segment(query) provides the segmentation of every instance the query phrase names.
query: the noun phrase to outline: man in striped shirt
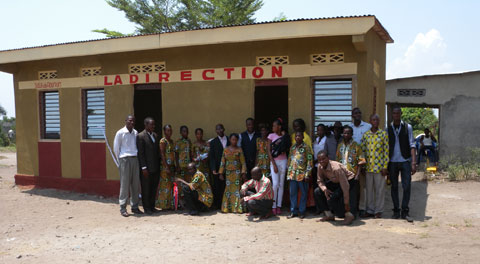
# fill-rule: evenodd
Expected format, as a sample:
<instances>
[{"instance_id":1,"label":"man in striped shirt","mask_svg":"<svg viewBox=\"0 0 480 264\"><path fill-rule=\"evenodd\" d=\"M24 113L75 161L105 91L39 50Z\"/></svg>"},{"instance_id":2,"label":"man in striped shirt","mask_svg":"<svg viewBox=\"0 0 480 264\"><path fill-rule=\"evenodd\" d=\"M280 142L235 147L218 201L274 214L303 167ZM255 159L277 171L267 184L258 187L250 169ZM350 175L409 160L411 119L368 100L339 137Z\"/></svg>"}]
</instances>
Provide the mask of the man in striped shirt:
<instances>
[{"instance_id":1,"label":"man in striped shirt","mask_svg":"<svg viewBox=\"0 0 480 264\"><path fill-rule=\"evenodd\" d=\"M249 211L248 216L256 214L260 215L261 219L265 219L272 216L272 211L273 199L274 195L271 181L264 175L263 176L260 167L254 167L251 171L252 179L248 181L243 184L241 190L241 194L246 205ZM256 192L252 192L253 188Z\"/></svg>"}]
</instances>

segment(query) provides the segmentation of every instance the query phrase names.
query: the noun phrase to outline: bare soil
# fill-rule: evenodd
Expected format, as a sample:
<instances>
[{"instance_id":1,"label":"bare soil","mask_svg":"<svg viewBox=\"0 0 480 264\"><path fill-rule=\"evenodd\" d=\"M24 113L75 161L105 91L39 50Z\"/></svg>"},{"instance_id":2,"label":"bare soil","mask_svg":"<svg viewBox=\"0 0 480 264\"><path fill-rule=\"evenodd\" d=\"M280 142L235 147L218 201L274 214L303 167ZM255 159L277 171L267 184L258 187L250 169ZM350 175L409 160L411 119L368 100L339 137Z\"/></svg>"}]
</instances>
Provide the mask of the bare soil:
<instances>
[{"instance_id":1,"label":"bare soil","mask_svg":"<svg viewBox=\"0 0 480 264\"><path fill-rule=\"evenodd\" d=\"M414 223L390 219L391 213L390 188L388 190L385 219L356 220L352 226L342 226L337 223L317 223L318 216L310 213L306 219L286 219L286 215L263 221L241 215L212 212L195 217L185 216L180 212L165 212L152 216L120 217L117 199L54 190L19 187L14 185L14 176L16 169L15 153L0 153L0 263L208 263L235 263L239 262L272 263L433 263L480 263L480 182L413 181L411 214L415 219ZM417 172L415 179L420 179L424 176Z\"/></svg>"}]
</instances>

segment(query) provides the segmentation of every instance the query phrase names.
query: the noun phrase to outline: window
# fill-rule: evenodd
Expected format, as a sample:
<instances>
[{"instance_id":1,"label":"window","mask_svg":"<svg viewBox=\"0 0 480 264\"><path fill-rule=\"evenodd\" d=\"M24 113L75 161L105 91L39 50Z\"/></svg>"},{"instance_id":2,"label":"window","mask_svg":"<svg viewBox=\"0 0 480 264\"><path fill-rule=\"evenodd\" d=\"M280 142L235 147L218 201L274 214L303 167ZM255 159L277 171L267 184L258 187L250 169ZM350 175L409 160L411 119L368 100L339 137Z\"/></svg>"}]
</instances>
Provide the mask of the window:
<instances>
[{"instance_id":1,"label":"window","mask_svg":"<svg viewBox=\"0 0 480 264\"><path fill-rule=\"evenodd\" d=\"M316 127L320 123L327 125L333 125L334 121L339 121L343 124L351 122L352 98L352 80L318 80L314 81L314 123Z\"/></svg>"},{"instance_id":2,"label":"window","mask_svg":"<svg viewBox=\"0 0 480 264\"><path fill-rule=\"evenodd\" d=\"M103 132L105 128L105 112L104 89L95 89L93 90L85 90L83 95L84 101L83 127L83 137L86 139L104 139Z\"/></svg>"},{"instance_id":3,"label":"window","mask_svg":"<svg viewBox=\"0 0 480 264\"><path fill-rule=\"evenodd\" d=\"M42 112L41 121L41 129L42 133L41 137L44 139L60 139L60 122L59 99L59 91L52 91L50 92L43 92L41 95L41 114Z\"/></svg>"}]
</instances>

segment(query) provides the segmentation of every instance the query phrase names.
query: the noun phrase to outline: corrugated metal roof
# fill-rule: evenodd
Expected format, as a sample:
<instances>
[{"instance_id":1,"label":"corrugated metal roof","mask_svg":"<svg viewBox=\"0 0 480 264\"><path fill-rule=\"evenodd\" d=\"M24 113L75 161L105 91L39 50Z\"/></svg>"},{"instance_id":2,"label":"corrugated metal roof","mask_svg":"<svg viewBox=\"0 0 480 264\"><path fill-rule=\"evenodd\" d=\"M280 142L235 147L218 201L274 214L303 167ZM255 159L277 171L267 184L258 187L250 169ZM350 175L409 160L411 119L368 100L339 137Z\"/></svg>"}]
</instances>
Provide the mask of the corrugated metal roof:
<instances>
[{"instance_id":1,"label":"corrugated metal roof","mask_svg":"<svg viewBox=\"0 0 480 264\"><path fill-rule=\"evenodd\" d=\"M307 18L293 19L281 21L267 21L250 23L225 25L215 26L202 27L194 29L186 30L180 30L163 32L144 34L140 34L128 36L95 39L78 41L50 44L35 46L19 48L3 50L0 51L1 52L29 49L71 44L92 42L113 39L128 38L132 38L141 36L156 35L180 32L192 31L212 29L220 28L245 26L265 24L282 23L294 22L303 21L326 20L333 19L356 18L370 17L374 17L379 27L375 30L379 36L383 39L388 43L393 43L393 39L392 39L387 31L376 18L374 15L359 15L355 16L338 16L334 17L312 18Z\"/></svg>"}]
</instances>

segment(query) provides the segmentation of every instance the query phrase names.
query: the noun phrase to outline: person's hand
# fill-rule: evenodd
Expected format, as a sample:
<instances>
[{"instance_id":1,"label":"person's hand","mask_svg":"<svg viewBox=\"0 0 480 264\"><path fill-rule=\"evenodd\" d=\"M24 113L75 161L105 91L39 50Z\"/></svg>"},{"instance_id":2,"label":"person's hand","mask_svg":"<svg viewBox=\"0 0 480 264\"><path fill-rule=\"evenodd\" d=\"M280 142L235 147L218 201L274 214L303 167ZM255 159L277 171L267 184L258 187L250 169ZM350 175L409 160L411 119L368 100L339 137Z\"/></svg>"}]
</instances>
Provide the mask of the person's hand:
<instances>
[{"instance_id":1,"label":"person's hand","mask_svg":"<svg viewBox=\"0 0 480 264\"><path fill-rule=\"evenodd\" d=\"M246 188L244 191L243 188L240 192L241 195L244 196L246 195Z\"/></svg>"},{"instance_id":2,"label":"person's hand","mask_svg":"<svg viewBox=\"0 0 480 264\"><path fill-rule=\"evenodd\" d=\"M215 170L214 170L212 172L214 175L218 175L218 172Z\"/></svg>"},{"instance_id":3,"label":"person's hand","mask_svg":"<svg viewBox=\"0 0 480 264\"><path fill-rule=\"evenodd\" d=\"M309 182L310 178L308 176L304 177L304 181L303 179L304 182Z\"/></svg>"},{"instance_id":4,"label":"person's hand","mask_svg":"<svg viewBox=\"0 0 480 264\"><path fill-rule=\"evenodd\" d=\"M224 179L224 175L223 174L219 174L219 179L222 181L226 180Z\"/></svg>"},{"instance_id":5,"label":"person's hand","mask_svg":"<svg viewBox=\"0 0 480 264\"><path fill-rule=\"evenodd\" d=\"M327 199L328 200L329 200L332 194L332 191L328 190L330 189L325 189L324 193Z\"/></svg>"},{"instance_id":6,"label":"person's hand","mask_svg":"<svg viewBox=\"0 0 480 264\"><path fill-rule=\"evenodd\" d=\"M388 169L382 169L381 171L381 175L385 177L389 176L388 175Z\"/></svg>"},{"instance_id":7,"label":"person's hand","mask_svg":"<svg viewBox=\"0 0 480 264\"><path fill-rule=\"evenodd\" d=\"M195 189L192 183L190 183L191 184L188 184L189 187L193 192Z\"/></svg>"},{"instance_id":8,"label":"person's hand","mask_svg":"<svg viewBox=\"0 0 480 264\"><path fill-rule=\"evenodd\" d=\"M146 179L149 175L148 170L147 169L143 169L142 172L143 175Z\"/></svg>"},{"instance_id":9,"label":"person's hand","mask_svg":"<svg viewBox=\"0 0 480 264\"><path fill-rule=\"evenodd\" d=\"M411 166L411 175L414 175L416 172L416 163L412 163Z\"/></svg>"},{"instance_id":10,"label":"person's hand","mask_svg":"<svg viewBox=\"0 0 480 264\"><path fill-rule=\"evenodd\" d=\"M275 174L276 173L278 173L278 168L276 164L274 162L273 166Z\"/></svg>"}]
</instances>

